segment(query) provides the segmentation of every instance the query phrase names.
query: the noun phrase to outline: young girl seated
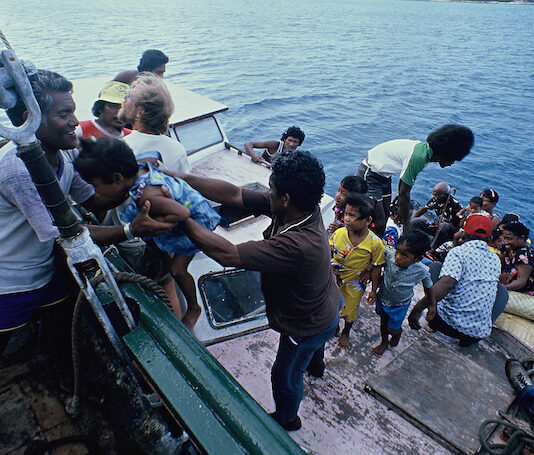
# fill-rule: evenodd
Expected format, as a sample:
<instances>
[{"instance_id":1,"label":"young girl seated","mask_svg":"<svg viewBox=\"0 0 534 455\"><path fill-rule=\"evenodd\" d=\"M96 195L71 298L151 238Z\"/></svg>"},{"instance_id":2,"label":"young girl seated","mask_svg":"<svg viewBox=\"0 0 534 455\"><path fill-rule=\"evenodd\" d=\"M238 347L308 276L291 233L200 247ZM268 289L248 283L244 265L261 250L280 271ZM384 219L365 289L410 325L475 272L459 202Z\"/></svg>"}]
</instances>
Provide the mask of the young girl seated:
<instances>
[{"instance_id":1,"label":"young girl seated","mask_svg":"<svg viewBox=\"0 0 534 455\"><path fill-rule=\"evenodd\" d=\"M335 231L329 238L332 252L331 264L344 300L344 304L341 310L341 316L346 321L338 344L344 348L348 347L350 330L357 316L358 308L366 286L360 279L360 274L370 266L370 272L372 287L367 300L370 304L374 303L379 282L381 266L384 262L384 246L380 238L369 230L369 226L372 221L373 210L370 201L365 196L357 194L347 195L344 220L345 226Z\"/></svg>"},{"instance_id":2,"label":"young girl seated","mask_svg":"<svg viewBox=\"0 0 534 455\"><path fill-rule=\"evenodd\" d=\"M94 186L96 192L116 202L117 206L129 199L119 216L123 222L131 222L139 212L145 201L150 201L150 216L161 218L166 221L179 223L189 216L207 228L213 230L221 222L221 218L211 207L208 201L184 181L161 173L150 163L138 164L132 150L121 140L109 138L102 138L95 141L91 139L82 139L80 153L74 163L75 168L85 180ZM158 248L174 254L170 267L170 271L183 293L188 306L182 322L191 329L201 313L197 300L194 278L187 271L188 266L198 249L178 227L168 232L151 238ZM165 197L161 190L162 185L167 187L173 199Z\"/></svg>"},{"instance_id":3,"label":"young girl seated","mask_svg":"<svg viewBox=\"0 0 534 455\"><path fill-rule=\"evenodd\" d=\"M414 295L413 287L422 281L425 294L434 305L435 300L430 273L428 267L420 262L424 255L430 248L430 237L423 232L416 229L405 233L399 238L396 250L386 248L385 255L385 264L383 278L376 300L376 312L380 317L380 323L381 343L372 349L376 356L381 356L388 347L398 346L402 331L402 324Z\"/></svg>"}]
</instances>

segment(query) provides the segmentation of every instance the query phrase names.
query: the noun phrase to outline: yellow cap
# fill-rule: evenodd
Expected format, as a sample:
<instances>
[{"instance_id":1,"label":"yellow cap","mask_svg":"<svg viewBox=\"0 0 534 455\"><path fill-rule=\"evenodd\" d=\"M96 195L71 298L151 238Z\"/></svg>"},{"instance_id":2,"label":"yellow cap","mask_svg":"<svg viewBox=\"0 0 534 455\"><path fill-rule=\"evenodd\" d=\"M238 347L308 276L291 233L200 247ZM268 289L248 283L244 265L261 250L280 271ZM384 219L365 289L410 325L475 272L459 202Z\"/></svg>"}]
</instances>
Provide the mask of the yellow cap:
<instances>
[{"instance_id":1,"label":"yellow cap","mask_svg":"<svg viewBox=\"0 0 534 455\"><path fill-rule=\"evenodd\" d=\"M106 101L107 102L117 104L121 104L124 102L125 98L128 93L130 88L128 84L116 81L110 81L105 83L105 84L99 95L98 100Z\"/></svg>"}]
</instances>

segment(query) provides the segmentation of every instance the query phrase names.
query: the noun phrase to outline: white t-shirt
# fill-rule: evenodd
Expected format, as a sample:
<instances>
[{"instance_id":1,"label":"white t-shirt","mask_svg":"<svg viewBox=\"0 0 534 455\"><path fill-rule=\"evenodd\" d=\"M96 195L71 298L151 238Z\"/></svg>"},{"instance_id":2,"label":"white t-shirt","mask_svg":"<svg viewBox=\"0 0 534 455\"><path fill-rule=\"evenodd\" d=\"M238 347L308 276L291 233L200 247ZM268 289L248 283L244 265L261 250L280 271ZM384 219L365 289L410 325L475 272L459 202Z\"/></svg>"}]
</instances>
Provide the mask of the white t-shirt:
<instances>
[{"instance_id":1,"label":"white t-shirt","mask_svg":"<svg viewBox=\"0 0 534 455\"><path fill-rule=\"evenodd\" d=\"M369 150L367 156L367 163L372 171L385 177L389 177L393 175L403 175L408 167L414 151L414 147L422 141L403 139L398 139L382 143Z\"/></svg>"},{"instance_id":2,"label":"white t-shirt","mask_svg":"<svg viewBox=\"0 0 534 455\"><path fill-rule=\"evenodd\" d=\"M59 235L59 231L53 224L50 216L39 195L23 162L16 154L16 150L7 145L0 151L0 166L3 170L0 174L0 252L0 295L37 290L49 282L54 273L53 256L54 241ZM74 169L72 162L73 151L59 151L60 166L56 174L61 188L66 195L70 194L78 203L83 203L94 194L94 188L82 179Z\"/></svg>"},{"instance_id":3,"label":"white t-shirt","mask_svg":"<svg viewBox=\"0 0 534 455\"><path fill-rule=\"evenodd\" d=\"M165 135L155 135L144 133L137 131L133 131L123 139L132 149L136 157L143 154L153 152L159 152L162 158L162 163L170 172L184 173L190 172L190 167L184 147L181 143Z\"/></svg>"}]
</instances>

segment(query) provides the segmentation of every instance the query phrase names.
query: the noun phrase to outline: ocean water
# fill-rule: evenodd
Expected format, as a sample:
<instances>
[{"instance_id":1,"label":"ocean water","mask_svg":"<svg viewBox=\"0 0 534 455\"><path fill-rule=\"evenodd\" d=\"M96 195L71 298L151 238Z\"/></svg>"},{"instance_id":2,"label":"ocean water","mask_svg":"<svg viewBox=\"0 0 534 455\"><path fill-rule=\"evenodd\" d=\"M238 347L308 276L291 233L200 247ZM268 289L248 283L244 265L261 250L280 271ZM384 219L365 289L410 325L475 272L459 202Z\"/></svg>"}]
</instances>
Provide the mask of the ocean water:
<instances>
[{"instance_id":1,"label":"ocean water","mask_svg":"<svg viewBox=\"0 0 534 455\"><path fill-rule=\"evenodd\" d=\"M57 71L70 78L112 75L124 69L135 68L142 52L150 47L163 50L170 58L166 78L226 104L231 108L221 118L231 142L240 145L249 140L278 139L285 128L296 123L307 133L303 146L323 162L327 176L326 192L333 194L343 176L354 173L367 150L380 142L400 138L425 139L430 131L446 123L461 123L473 129L477 141L469 157L445 170L432 163L418 178L412 192L415 198L425 202L436 182L444 180L456 188L456 196L463 204L489 186L499 193L498 213L518 212L526 224L534 230L534 4L376 0L298 0L291 2L279 0L221 2L213 0L161 0L154 5L140 0L109 2L98 0L84 2L2 0L0 26L20 58L31 60L39 67Z\"/></svg>"}]
</instances>

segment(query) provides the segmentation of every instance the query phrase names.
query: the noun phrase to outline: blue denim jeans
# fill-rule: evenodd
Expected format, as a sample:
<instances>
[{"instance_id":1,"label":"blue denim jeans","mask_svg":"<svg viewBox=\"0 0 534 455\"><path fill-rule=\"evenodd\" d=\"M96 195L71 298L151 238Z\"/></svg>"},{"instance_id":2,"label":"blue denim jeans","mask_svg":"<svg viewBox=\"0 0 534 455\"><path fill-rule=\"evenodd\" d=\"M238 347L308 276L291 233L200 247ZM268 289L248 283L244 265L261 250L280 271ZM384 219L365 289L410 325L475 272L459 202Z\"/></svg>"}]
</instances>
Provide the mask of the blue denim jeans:
<instances>
[{"instance_id":1,"label":"blue denim jeans","mask_svg":"<svg viewBox=\"0 0 534 455\"><path fill-rule=\"evenodd\" d=\"M307 366L311 364L320 364L323 360L325 343L332 337L339 322L338 313L330 325L314 335L303 337L292 337L281 334L277 356L271 371L271 376L273 395L276 407L276 416L278 420L290 420L296 417L303 394L303 376Z\"/></svg>"}]
</instances>

